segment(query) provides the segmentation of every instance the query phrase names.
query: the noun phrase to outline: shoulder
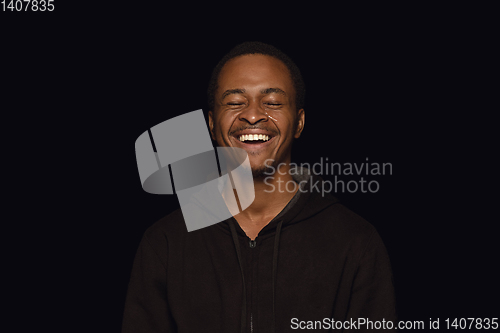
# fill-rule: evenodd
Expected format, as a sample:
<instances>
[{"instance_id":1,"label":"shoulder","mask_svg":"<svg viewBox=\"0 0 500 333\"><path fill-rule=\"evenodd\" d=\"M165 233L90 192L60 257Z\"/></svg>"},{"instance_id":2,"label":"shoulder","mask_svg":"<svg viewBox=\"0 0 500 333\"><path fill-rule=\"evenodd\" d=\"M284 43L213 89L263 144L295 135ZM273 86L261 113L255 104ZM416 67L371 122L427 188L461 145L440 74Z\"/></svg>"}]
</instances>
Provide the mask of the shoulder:
<instances>
[{"instance_id":1,"label":"shoulder","mask_svg":"<svg viewBox=\"0 0 500 333\"><path fill-rule=\"evenodd\" d=\"M143 239L147 241L153 248L158 247L162 247L168 244L168 240L170 239L182 237L183 235L187 234L187 231L181 209L180 208L167 215L162 218L156 222L147 229L144 234Z\"/></svg>"},{"instance_id":2,"label":"shoulder","mask_svg":"<svg viewBox=\"0 0 500 333\"><path fill-rule=\"evenodd\" d=\"M318 239L330 244L336 248L355 250L358 252L364 251L367 247L373 245L373 240L379 238L378 232L374 226L362 217L340 203L336 203L317 213L307 221L308 228L313 229L315 234Z\"/></svg>"}]
</instances>

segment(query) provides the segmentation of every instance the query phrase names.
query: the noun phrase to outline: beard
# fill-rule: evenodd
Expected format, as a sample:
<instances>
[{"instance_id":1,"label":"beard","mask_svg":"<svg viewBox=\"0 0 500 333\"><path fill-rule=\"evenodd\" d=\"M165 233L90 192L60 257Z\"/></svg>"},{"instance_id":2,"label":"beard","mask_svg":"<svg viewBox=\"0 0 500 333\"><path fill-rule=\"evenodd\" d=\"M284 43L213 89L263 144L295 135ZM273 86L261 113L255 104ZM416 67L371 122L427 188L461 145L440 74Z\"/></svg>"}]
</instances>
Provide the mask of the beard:
<instances>
[{"instance_id":1,"label":"beard","mask_svg":"<svg viewBox=\"0 0 500 333\"><path fill-rule=\"evenodd\" d=\"M276 170L278 163L279 162L274 159L273 159L271 164L266 163L266 162L261 165L256 166L252 168L252 175L254 179L261 179L270 176L272 176Z\"/></svg>"}]
</instances>

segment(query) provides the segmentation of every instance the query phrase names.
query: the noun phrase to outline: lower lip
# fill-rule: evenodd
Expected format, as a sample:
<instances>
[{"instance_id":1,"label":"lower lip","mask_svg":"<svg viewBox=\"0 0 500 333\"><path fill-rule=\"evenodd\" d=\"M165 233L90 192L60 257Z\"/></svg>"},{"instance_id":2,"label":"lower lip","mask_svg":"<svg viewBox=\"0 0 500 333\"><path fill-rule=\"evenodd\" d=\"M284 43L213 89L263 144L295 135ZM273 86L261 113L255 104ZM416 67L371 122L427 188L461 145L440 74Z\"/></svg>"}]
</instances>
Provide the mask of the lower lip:
<instances>
[{"instance_id":1,"label":"lower lip","mask_svg":"<svg viewBox=\"0 0 500 333\"><path fill-rule=\"evenodd\" d=\"M272 138L265 142L259 143L253 143L251 144L243 142L236 138L233 139L236 140L238 146L246 150L259 150L264 148L268 146L276 137L272 137Z\"/></svg>"}]
</instances>

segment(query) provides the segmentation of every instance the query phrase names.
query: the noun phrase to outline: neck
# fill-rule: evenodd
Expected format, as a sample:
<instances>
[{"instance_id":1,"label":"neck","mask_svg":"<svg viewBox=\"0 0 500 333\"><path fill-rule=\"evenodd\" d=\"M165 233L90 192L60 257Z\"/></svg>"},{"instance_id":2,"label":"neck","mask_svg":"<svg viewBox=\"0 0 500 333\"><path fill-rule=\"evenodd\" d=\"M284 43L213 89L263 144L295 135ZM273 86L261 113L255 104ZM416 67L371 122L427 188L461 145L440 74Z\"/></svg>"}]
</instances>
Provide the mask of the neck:
<instances>
[{"instance_id":1,"label":"neck","mask_svg":"<svg viewBox=\"0 0 500 333\"><path fill-rule=\"evenodd\" d=\"M274 174L254 178L255 199L251 205L242 212L234 216L241 227L252 240L257 236L261 229L265 227L274 217L278 215L293 197L298 190L298 186L294 181L289 171L289 164L282 165Z\"/></svg>"}]
</instances>

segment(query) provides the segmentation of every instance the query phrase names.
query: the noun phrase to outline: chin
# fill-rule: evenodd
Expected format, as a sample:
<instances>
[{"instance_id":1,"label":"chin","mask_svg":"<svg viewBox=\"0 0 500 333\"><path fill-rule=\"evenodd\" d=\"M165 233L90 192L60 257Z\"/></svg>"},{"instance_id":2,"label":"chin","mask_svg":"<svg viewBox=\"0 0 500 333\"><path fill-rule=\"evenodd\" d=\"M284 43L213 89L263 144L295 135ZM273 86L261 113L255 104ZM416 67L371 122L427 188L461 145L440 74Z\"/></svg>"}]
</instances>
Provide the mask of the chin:
<instances>
[{"instance_id":1,"label":"chin","mask_svg":"<svg viewBox=\"0 0 500 333\"><path fill-rule=\"evenodd\" d=\"M276 169L278 162L274 159L272 159L274 161L270 164L266 164L265 161L272 158L268 158L261 161L256 165L254 165L251 161L251 166L253 178L262 178L273 175Z\"/></svg>"},{"instance_id":2,"label":"chin","mask_svg":"<svg viewBox=\"0 0 500 333\"><path fill-rule=\"evenodd\" d=\"M261 179L270 176L270 172L273 170L267 170L266 167L262 167L255 169L253 167L252 171L252 175L254 180L257 179Z\"/></svg>"}]
</instances>

